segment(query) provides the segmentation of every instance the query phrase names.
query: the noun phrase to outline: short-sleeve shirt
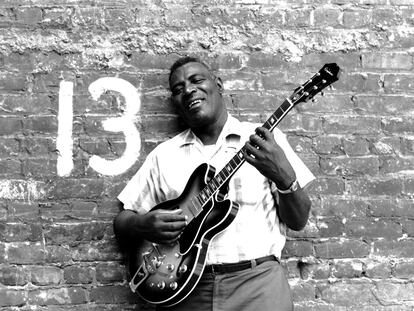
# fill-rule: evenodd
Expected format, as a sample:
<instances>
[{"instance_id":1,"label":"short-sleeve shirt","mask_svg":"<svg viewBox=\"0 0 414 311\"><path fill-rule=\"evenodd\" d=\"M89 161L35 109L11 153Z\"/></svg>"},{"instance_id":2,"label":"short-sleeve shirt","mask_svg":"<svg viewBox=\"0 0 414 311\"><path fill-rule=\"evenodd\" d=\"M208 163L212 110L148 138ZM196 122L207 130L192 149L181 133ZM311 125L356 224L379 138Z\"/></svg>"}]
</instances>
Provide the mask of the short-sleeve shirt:
<instances>
[{"instance_id":1,"label":"short-sleeve shirt","mask_svg":"<svg viewBox=\"0 0 414 311\"><path fill-rule=\"evenodd\" d=\"M139 213L145 213L159 203L176 198L182 193L193 171L202 163L206 163L214 167L217 173L239 152L256 128L261 125L248 122L241 122L230 115L215 145L205 146L191 130L187 129L176 136L160 144L149 154L141 167L128 183L118 197L126 209L134 210ZM228 199L239 203L239 209L233 222L224 230L216 235L211 241L206 264L236 262L260 257L272 254L280 258L282 250L285 244L285 224L278 218L277 209L277 192L273 183L265 177L249 163L245 162L230 179L229 184ZM273 132L276 141L285 153L295 172L299 185L303 188L315 177L289 145L285 135L276 128Z\"/></svg>"}]
</instances>

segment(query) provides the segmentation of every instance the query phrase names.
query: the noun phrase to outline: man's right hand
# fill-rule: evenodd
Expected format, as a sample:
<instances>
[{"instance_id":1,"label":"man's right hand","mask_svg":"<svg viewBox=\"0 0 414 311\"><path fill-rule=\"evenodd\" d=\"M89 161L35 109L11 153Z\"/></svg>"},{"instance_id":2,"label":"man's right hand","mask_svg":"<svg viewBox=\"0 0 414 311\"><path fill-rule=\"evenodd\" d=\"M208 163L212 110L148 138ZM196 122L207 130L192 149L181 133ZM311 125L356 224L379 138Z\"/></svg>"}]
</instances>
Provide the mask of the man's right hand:
<instances>
[{"instance_id":1,"label":"man's right hand","mask_svg":"<svg viewBox=\"0 0 414 311\"><path fill-rule=\"evenodd\" d=\"M147 214L139 215L139 219L137 224L139 228L137 228L140 232L142 237L148 241L158 243L165 243L163 244L171 243L177 240L187 224L186 215L184 215L181 209L169 210L165 210L161 209L159 210L149 211Z\"/></svg>"}]
</instances>

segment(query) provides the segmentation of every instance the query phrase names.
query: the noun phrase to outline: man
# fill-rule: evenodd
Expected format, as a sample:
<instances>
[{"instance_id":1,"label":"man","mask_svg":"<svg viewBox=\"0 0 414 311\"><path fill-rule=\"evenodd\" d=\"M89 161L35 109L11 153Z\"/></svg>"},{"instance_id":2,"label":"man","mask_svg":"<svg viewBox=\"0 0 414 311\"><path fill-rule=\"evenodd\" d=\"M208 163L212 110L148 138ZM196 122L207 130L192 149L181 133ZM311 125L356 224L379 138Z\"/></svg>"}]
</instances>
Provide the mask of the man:
<instances>
[{"instance_id":1,"label":"man","mask_svg":"<svg viewBox=\"0 0 414 311\"><path fill-rule=\"evenodd\" d=\"M243 146L246 162L229 181L228 198L240 205L236 218L227 228L214 237L209 249L204 273L194 291L183 301L168 309L180 310L293 310L293 305L288 284L279 261L285 242L285 227L295 230L302 230L307 223L311 202L303 189L314 177L288 144L285 135L276 128L273 134L264 128L247 122L240 122L228 114L222 95L223 84L220 78L215 76L206 64L196 58L185 57L175 62L170 71L169 83L171 92L171 101L190 129L159 145L150 153L142 166L118 197L125 209L114 220L115 233L121 242L143 239L158 243L169 243L177 240L186 225L186 217L180 209L172 211L150 209L158 203L178 197L183 190L192 172L202 163L208 163L220 171Z\"/></svg>"}]
</instances>

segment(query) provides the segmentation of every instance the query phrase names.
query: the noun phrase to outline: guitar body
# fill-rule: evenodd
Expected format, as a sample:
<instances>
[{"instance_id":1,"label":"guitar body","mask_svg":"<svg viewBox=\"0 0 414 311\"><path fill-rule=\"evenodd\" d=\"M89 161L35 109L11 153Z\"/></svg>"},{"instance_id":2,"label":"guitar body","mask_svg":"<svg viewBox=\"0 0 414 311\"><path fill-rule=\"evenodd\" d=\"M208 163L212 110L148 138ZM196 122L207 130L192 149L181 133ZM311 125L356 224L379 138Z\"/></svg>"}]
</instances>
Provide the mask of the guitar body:
<instances>
[{"instance_id":1,"label":"guitar body","mask_svg":"<svg viewBox=\"0 0 414 311\"><path fill-rule=\"evenodd\" d=\"M172 210L180 208L191 220L185 228L177 242L170 244L157 244L143 241L133 255L130 267L133 277L130 283L131 290L136 292L145 300L153 304L168 306L176 304L188 296L198 282L204 269L208 250L211 239L230 225L238 212L238 204L224 198L224 194L219 192L209 200L195 216L191 199L204 188L206 184L214 175L215 169L206 164L201 164L192 174L183 192L178 198L164 202L156 206L151 210L160 209Z\"/></svg>"}]
</instances>

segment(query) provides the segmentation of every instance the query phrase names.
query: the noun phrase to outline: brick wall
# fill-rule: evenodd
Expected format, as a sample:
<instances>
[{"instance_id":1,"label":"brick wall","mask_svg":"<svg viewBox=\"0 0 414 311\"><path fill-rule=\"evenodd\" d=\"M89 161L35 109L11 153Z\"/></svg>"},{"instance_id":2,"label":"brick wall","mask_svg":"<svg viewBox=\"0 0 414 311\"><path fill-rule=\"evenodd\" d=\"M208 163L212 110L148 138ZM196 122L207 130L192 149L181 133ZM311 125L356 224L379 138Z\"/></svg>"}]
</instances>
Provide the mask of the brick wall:
<instances>
[{"instance_id":1,"label":"brick wall","mask_svg":"<svg viewBox=\"0 0 414 311\"><path fill-rule=\"evenodd\" d=\"M299 106L281 124L296 151L318 177L309 190L313 203L311 218L304 232L290 232L283 260L293 290L296 310L414 310L414 73L414 4L412 0L331 0L327 1L217 0L213 1L85 0L2 0L0 7L0 310L138 310L149 309L128 291L124 262L113 236L112 220L120 208L115 197L155 145L173 135L180 129L174 111L168 107L167 76L169 66L180 55L190 53L204 57L214 66L225 81L225 99L232 113L242 119L263 121L290 92L328 62L337 62L344 70L341 80L325 96Z\"/></svg>"}]
</instances>

